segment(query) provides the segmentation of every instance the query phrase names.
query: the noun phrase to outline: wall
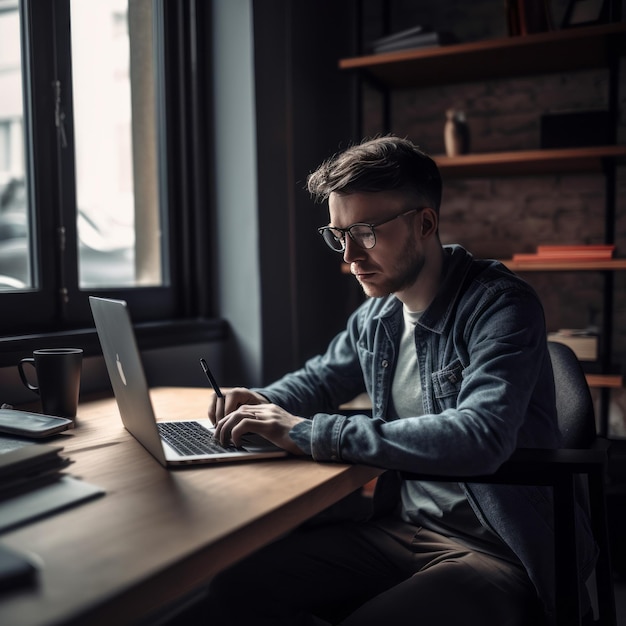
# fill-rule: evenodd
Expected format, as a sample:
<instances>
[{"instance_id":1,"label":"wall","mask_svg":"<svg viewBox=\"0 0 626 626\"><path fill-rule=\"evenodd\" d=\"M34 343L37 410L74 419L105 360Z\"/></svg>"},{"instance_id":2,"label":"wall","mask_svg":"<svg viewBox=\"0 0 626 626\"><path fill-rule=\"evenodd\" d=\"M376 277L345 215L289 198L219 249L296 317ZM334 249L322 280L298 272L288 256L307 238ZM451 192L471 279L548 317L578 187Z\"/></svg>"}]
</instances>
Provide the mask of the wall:
<instances>
[{"instance_id":1,"label":"wall","mask_svg":"<svg viewBox=\"0 0 626 626\"><path fill-rule=\"evenodd\" d=\"M345 295L356 286L338 271L341 260L326 249L315 228L328 222L326 208L312 205L304 186L309 171L351 139L352 80L338 71L337 59L352 52L353 15L350 3L320 0L314 3L285 0L214 0L213 29L216 37L214 54L215 130L216 193L218 222L217 250L219 294L218 314L227 321L233 334L224 354L225 385L262 385L301 365L307 357L323 349L329 340L343 325L352 301Z\"/></svg>"},{"instance_id":2,"label":"wall","mask_svg":"<svg viewBox=\"0 0 626 626\"><path fill-rule=\"evenodd\" d=\"M479 257L508 258L515 252L532 252L540 243L604 243L604 177L599 174L534 176L445 180L440 234L444 243L459 242ZM552 111L606 108L608 71L601 70L428 88L394 91L391 102L392 133L409 137L430 154L444 154L443 127L446 108L454 107L466 111L471 134L471 151L476 153L540 148L539 114ZM391 2L391 32L416 24L431 24L435 30L451 30L462 42L507 36L503 2L494 0L427 2L420 3L399 0ZM523 276L537 288L545 308L549 331L561 328L584 328L601 322L603 276L597 273L527 273ZM615 283L613 361L626 374L626 272L614 272ZM617 199L616 256L626 257L626 171L621 166L618 170ZM364 135L372 136L382 131L380 98L372 88L366 88L364 99ZM611 394L611 424L613 435L626 436L626 395L623 389ZM380 2L366 0L365 41L380 35L381 21ZM626 142L626 126L623 113L626 96L626 76L622 67L620 83L620 111L619 142ZM555 24L560 24L567 2L552 2Z\"/></svg>"},{"instance_id":3,"label":"wall","mask_svg":"<svg viewBox=\"0 0 626 626\"><path fill-rule=\"evenodd\" d=\"M237 370L241 381L258 384L262 369L261 342L261 303L259 261L255 102L254 97L255 85L253 47L253 24L252 3L248 0L216 0L213 4L213 73L215 158L215 198L217 209L217 235L214 239L216 261L219 270L216 282L218 290L217 307L221 316L228 320L232 333L227 366Z\"/></svg>"}]
</instances>

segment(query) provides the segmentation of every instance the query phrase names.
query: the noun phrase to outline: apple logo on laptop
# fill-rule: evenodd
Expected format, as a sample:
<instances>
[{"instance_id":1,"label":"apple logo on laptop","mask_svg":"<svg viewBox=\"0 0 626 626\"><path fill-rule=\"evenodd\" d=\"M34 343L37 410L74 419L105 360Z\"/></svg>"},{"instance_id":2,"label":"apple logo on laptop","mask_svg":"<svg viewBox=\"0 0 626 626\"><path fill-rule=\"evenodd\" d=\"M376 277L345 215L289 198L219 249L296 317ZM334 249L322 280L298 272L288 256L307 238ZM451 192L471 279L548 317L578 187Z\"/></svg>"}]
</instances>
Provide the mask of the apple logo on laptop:
<instances>
[{"instance_id":1,"label":"apple logo on laptop","mask_svg":"<svg viewBox=\"0 0 626 626\"><path fill-rule=\"evenodd\" d=\"M122 364L119 357L119 354L116 354L116 363L119 374L122 381L126 387L127 383Z\"/></svg>"}]
</instances>

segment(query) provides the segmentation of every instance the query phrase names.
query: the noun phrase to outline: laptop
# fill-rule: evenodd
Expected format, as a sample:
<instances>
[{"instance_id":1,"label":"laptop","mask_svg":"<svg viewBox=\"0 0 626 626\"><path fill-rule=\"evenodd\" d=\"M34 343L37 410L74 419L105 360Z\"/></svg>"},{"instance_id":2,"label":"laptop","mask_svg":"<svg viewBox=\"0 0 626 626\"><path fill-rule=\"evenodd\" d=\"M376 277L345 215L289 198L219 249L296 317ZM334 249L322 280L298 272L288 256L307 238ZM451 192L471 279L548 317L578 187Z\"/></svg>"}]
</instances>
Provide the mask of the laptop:
<instances>
[{"instance_id":1,"label":"laptop","mask_svg":"<svg viewBox=\"0 0 626 626\"><path fill-rule=\"evenodd\" d=\"M130 315L125 301L89 296L90 304L98 336L122 421L125 427L161 464L167 467L194 464L211 464L223 462L235 462L286 456L287 452L255 434L245 435L242 447L222 446L213 436L214 429L209 419L193 419L182 421L157 421L154 411Z\"/></svg>"}]
</instances>

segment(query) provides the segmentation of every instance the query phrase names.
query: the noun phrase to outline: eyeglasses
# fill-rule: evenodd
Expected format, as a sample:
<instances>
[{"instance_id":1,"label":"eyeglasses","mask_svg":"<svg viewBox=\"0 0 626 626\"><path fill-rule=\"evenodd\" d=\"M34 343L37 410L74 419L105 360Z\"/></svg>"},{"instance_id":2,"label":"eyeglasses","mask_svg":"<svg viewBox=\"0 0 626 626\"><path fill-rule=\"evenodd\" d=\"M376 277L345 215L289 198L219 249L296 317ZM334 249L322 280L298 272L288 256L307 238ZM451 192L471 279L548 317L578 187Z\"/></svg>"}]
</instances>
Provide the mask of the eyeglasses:
<instances>
[{"instance_id":1,"label":"eyeglasses","mask_svg":"<svg viewBox=\"0 0 626 626\"><path fill-rule=\"evenodd\" d=\"M347 233L354 243L364 249L372 249L376 244L376 234L374 229L410 213L423 210L423 208L413 208L378 222L374 223L355 223L345 229L329 226L319 228L318 231L322 236L327 245L333 250L337 252L344 252L346 245L346 241L345 237Z\"/></svg>"}]
</instances>

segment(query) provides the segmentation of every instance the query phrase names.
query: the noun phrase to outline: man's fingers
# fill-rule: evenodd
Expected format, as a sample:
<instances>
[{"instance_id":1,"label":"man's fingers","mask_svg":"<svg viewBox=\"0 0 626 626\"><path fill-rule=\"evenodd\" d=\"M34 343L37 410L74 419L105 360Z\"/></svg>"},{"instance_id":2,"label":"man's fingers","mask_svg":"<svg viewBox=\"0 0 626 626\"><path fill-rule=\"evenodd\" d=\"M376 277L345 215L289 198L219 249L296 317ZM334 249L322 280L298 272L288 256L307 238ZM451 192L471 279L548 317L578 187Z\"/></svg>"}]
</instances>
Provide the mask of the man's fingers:
<instances>
[{"instance_id":1,"label":"man's fingers","mask_svg":"<svg viewBox=\"0 0 626 626\"><path fill-rule=\"evenodd\" d=\"M225 394L225 410L224 414L227 415L235 411L244 405L257 405L264 401L262 397L245 388L237 387L230 390Z\"/></svg>"},{"instance_id":2,"label":"man's fingers","mask_svg":"<svg viewBox=\"0 0 626 626\"><path fill-rule=\"evenodd\" d=\"M225 402L223 397L221 398L214 394L213 394L209 403L208 412L208 416L213 425L216 425L223 417L225 413L224 412Z\"/></svg>"},{"instance_id":3,"label":"man's fingers","mask_svg":"<svg viewBox=\"0 0 626 626\"><path fill-rule=\"evenodd\" d=\"M254 422L256 422L256 415L249 410L244 410L242 407L220 419L216 425L215 437L224 445L228 445L232 442L234 445L238 445L242 436L247 432L257 432L254 426Z\"/></svg>"},{"instance_id":4,"label":"man's fingers","mask_svg":"<svg viewBox=\"0 0 626 626\"><path fill-rule=\"evenodd\" d=\"M244 435L251 433L257 434L262 436L265 429L264 426L268 425L251 415L250 417L244 417L231 429L231 440L234 446L240 446Z\"/></svg>"}]
</instances>

